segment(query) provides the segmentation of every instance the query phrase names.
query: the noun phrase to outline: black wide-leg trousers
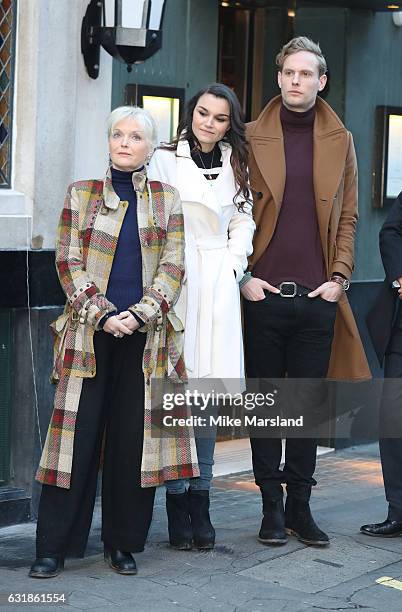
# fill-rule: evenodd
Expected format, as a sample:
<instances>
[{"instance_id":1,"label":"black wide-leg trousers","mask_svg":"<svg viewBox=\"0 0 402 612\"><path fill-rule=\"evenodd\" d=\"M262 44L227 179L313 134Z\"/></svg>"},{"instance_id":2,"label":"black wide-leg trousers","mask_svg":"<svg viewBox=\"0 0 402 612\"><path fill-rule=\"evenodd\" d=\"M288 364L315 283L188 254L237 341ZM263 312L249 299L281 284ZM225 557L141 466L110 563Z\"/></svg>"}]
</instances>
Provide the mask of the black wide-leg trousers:
<instances>
[{"instance_id":1,"label":"black wide-leg trousers","mask_svg":"<svg viewBox=\"0 0 402 612\"><path fill-rule=\"evenodd\" d=\"M293 298L285 298L266 291L266 298L260 301L243 300L244 308L244 325L246 370L248 378L283 378L286 374L290 378L307 378L321 379L326 377L329 364L337 304L318 297L297 296ZM312 485L317 484L313 477L316 463L317 440L310 438L287 438L284 470L280 470L282 447L280 438L250 437L255 481L262 491L275 497L282 482L287 484L287 493L305 499L309 499Z\"/></svg>"},{"instance_id":2,"label":"black wide-leg trousers","mask_svg":"<svg viewBox=\"0 0 402 612\"><path fill-rule=\"evenodd\" d=\"M144 380L142 368L142 361L146 334L137 332L119 339L104 331L95 332L94 341L97 369L96 376L91 379L84 379L76 421L70 490L43 484L39 507L37 530L37 557L68 556L84 556L91 524L96 493L102 443L104 439L102 487L102 539L108 547L131 552L143 551L152 517L155 488L141 488L140 471L142 456L144 420Z\"/></svg>"}]
</instances>

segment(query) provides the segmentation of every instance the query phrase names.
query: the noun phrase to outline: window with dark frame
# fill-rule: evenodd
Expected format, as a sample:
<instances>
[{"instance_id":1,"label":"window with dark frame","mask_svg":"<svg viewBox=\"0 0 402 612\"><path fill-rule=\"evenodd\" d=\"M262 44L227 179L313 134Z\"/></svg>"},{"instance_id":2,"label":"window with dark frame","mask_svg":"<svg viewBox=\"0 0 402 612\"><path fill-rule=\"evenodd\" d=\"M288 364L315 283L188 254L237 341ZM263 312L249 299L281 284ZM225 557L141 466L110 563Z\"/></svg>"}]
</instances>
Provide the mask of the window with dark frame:
<instances>
[{"instance_id":1,"label":"window with dark frame","mask_svg":"<svg viewBox=\"0 0 402 612\"><path fill-rule=\"evenodd\" d=\"M183 111L185 92L185 88L135 84L126 84L126 104L139 106L149 111L157 123L158 129L158 136L159 142L171 142L176 135L178 124Z\"/></svg>"},{"instance_id":2,"label":"window with dark frame","mask_svg":"<svg viewBox=\"0 0 402 612\"><path fill-rule=\"evenodd\" d=\"M253 38L254 18L254 12L243 7L237 2L233 7L221 3L219 11L219 43L217 72L219 81L230 87L237 95L247 120L251 120L251 94L250 90L252 79L251 65L252 61L252 46L250 42Z\"/></svg>"},{"instance_id":3,"label":"window with dark frame","mask_svg":"<svg viewBox=\"0 0 402 612\"><path fill-rule=\"evenodd\" d=\"M402 107L381 106L377 106L376 111L374 160L372 194L373 198L372 202L374 207L379 208L386 206L391 205L402 190Z\"/></svg>"},{"instance_id":4,"label":"window with dark frame","mask_svg":"<svg viewBox=\"0 0 402 612\"><path fill-rule=\"evenodd\" d=\"M12 124L14 77L15 44L16 28L16 20L17 0L0 0L0 188L11 188L12 129Z\"/></svg>"}]
</instances>

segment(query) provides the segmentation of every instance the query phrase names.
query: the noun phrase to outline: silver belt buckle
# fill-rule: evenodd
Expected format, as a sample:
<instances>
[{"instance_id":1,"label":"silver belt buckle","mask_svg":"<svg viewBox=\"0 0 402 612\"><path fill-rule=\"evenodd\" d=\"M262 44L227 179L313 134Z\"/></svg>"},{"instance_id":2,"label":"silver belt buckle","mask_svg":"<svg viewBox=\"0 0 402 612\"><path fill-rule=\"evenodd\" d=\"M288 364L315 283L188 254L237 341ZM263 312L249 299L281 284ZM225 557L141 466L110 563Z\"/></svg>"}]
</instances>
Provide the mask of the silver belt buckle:
<instances>
[{"instance_id":1,"label":"silver belt buckle","mask_svg":"<svg viewBox=\"0 0 402 612\"><path fill-rule=\"evenodd\" d=\"M297 285L295 282L291 281L285 281L281 283L280 283L279 287L280 291L280 296L286 298L294 298L297 294ZM290 288L292 288L292 293L289 293ZM285 289L286 285L289 289Z\"/></svg>"}]
</instances>

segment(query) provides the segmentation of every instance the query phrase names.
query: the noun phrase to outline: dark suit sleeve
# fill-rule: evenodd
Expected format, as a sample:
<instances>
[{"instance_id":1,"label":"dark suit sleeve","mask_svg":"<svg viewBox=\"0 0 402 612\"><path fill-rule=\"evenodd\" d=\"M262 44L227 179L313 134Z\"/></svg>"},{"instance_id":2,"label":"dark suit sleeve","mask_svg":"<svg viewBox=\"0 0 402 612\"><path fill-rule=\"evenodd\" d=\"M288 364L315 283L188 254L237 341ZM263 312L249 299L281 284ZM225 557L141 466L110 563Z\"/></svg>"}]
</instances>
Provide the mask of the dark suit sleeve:
<instances>
[{"instance_id":1,"label":"dark suit sleeve","mask_svg":"<svg viewBox=\"0 0 402 612\"><path fill-rule=\"evenodd\" d=\"M381 256L386 275L386 278L390 285L395 280L402 277L402 192L401 192L392 207L380 231L379 239Z\"/></svg>"}]
</instances>

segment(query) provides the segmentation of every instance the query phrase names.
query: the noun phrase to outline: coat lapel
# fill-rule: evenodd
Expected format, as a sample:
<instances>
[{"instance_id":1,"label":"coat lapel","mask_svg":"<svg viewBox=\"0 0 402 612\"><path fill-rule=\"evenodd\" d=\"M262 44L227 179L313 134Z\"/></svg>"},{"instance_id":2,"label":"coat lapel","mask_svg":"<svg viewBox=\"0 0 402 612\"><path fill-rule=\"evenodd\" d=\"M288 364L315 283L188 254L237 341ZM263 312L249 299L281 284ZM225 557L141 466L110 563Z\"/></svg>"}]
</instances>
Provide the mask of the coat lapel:
<instances>
[{"instance_id":1,"label":"coat lapel","mask_svg":"<svg viewBox=\"0 0 402 612\"><path fill-rule=\"evenodd\" d=\"M187 140L179 140L177 148L177 187L182 201L201 203L214 212L219 215L220 213L220 207L207 181L203 176L196 164L192 160L190 152L190 148Z\"/></svg>"},{"instance_id":2,"label":"coat lapel","mask_svg":"<svg viewBox=\"0 0 402 612\"><path fill-rule=\"evenodd\" d=\"M334 201L345 170L345 161L347 156L348 142L347 132L337 116L325 102L318 98L316 117L314 127L314 141L313 172L316 207L321 241L325 257L328 257L327 246L329 222Z\"/></svg>"},{"instance_id":3,"label":"coat lapel","mask_svg":"<svg viewBox=\"0 0 402 612\"><path fill-rule=\"evenodd\" d=\"M262 176L270 191L274 200L278 215L282 201L285 186L286 170L283 136L280 119L280 103L281 101L280 96L272 100L260 116L249 136L251 148Z\"/></svg>"},{"instance_id":4,"label":"coat lapel","mask_svg":"<svg viewBox=\"0 0 402 612\"><path fill-rule=\"evenodd\" d=\"M233 200L236 194L237 188L235 181L232 167L230 161L232 148L229 144L221 141L219 144L221 152L222 164L222 169L215 181L214 190L219 199L219 203L221 207L228 206L233 206ZM242 196L238 196L235 202L243 200Z\"/></svg>"},{"instance_id":5,"label":"coat lapel","mask_svg":"<svg viewBox=\"0 0 402 612\"><path fill-rule=\"evenodd\" d=\"M324 254L327 260L327 238L328 226L334 199L342 179L347 155L348 143L347 132L332 108L320 98L317 98L316 115L314 126L314 156L313 165L314 187L317 215L322 246ZM277 96L267 106L249 132L250 145L261 174L273 198L276 209L276 225L284 193L286 178L286 166L282 128L280 118L281 96Z\"/></svg>"}]
</instances>

